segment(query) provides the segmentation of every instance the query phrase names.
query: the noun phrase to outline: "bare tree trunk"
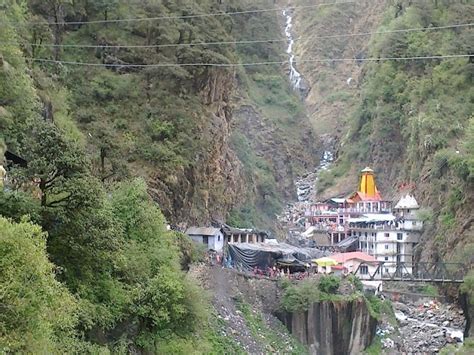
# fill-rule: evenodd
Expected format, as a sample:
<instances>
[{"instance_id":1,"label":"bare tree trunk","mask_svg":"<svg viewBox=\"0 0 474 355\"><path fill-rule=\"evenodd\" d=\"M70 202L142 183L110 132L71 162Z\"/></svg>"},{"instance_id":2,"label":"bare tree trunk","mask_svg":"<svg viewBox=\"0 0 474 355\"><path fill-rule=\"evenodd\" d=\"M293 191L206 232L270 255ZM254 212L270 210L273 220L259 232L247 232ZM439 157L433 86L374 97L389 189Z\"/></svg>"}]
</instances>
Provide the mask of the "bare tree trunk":
<instances>
[{"instance_id":1,"label":"bare tree trunk","mask_svg":"<svg viewBox=\"0 0 474 355\"><path fill-rule=\"evenodd\" d=\"M47 202L46 187L46 180L42 178L40 180L39 186L41 193L41 206L44 207L46 206Z\"/></svg>"}]
</instances>

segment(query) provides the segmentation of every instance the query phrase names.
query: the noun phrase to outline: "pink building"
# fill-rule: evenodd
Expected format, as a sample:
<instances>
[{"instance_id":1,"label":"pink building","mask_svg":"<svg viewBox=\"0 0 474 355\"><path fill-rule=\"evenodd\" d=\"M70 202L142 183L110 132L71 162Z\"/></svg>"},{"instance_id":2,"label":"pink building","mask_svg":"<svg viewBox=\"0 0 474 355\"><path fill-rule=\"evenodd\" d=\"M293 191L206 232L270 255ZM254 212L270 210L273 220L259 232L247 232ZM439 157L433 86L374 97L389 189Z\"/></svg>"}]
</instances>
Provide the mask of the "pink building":
<instances>
[{"instance_id":1,"label":"pink building","mask_svg":"<svg viewBox=\"0 0 474 355\"><path fill-rule=\"evenodd\" d=\"M363 252L355 251L357 252L339 253L328 256L332 259L338 262L338 264L343 266L348 272L355 272L359 267L358 276L362 279L367 278L377 270L378 262L376 258L370 255Z\"/></svg>"}]
</instances>

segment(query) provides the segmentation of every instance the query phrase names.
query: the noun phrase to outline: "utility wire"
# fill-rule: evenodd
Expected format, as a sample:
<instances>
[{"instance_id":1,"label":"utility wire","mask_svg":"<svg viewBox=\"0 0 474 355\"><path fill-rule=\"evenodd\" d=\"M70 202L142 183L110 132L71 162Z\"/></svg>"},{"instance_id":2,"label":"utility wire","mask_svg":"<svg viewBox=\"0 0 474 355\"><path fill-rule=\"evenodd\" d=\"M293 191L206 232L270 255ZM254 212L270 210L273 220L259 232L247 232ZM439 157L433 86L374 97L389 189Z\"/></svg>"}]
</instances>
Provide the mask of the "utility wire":
<instances>
[{"instance_id":1,"label":"utility wire","mask_svg":"<svg viewBox=\"0 0 474 355\"><path fill-rule=\"evenodd\" d=\"M233 45L258 44L263 43L284 42L288 42L288 38L280 38L278 39L244 40L245 41L226 41L204 42L185 43L175 44L140 45L108 45L68 44L33 43L28 43L22 44L36 47L67 48L151 48L185 47L200 46L210 46ZM469 27L474 26L474 22L470 22L468 23L456 24L432 27L423 27L403 29L369 32L353 33L317 36L311 38L313 39L326 39L364 36L397 33L440 30L456 28ZM12 42L0 42L0 45L15 45L18 43ZM293 41L298 41L302 38L301 36Z\"/></svg>"},{"instance_id":2,"label":"utility wire","mask_svg":"<svg viewBox=\"0 0 474 355\"><path fill-rule=\"evenodd\" d=\"M58 22L32 22L19 25L12 22L0 22L0 26L7 24L11 24L15 27L42 25L80 25L91 24L114 23L122 23L152 21L166 20L181 19L202 18L210 17L229 16L257 13L272 12L288 10L293 10L314 8L335 5L352 4L357 2L353 0L347 1L337 1L328 3L324 3L300 6L284 7L286 8L279 7L262 9L227 12L205 13L177 16L164 16L144 18L116 19L104 20L82 21Z\"/></svg>"},{"instance_id":3,"label":"utility wire","mask_svg":"<svg viewBox=\"0 0 474 355\"><path fill-rule=\"evenodd\" d=\"M103 67L117 67L124 68L128 67L135 68L146 68L169 67L200 67L237 67L241 66L246 67L251 66L274 65L281 65L287 63L287 60L281 61L252 62L248 63L169 63L147 64L118 64L114 63L106 64L69 61L65 61L41 58L24 58L27 60L38 62L72 65ZM425 60L444 59L467 58L473 56L468 54L455 54L453 55L440 55L424 56L402 57L359 58L333 58L307 59L296 61L296 64L300 63L311 62L369 62L392 61L408 61Z\"/></svg>"}]
</instances>

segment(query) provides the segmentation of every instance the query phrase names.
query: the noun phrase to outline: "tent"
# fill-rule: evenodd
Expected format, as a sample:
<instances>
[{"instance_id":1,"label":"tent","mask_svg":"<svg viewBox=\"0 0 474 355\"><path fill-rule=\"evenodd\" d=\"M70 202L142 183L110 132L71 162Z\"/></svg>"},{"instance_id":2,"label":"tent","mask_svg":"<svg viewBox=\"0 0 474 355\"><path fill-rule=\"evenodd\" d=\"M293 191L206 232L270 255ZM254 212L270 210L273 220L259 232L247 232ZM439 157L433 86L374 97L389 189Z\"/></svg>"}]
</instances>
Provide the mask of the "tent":
<instances>
[{"instance_id":1,"label":"tent","mask_svg":"<svg viewBox=\"0 0 474 355\"><path fill-rule=\"evenodd\" d=\"M319 265L318 266L324 267L329 266L333 266L338 265L338 262L335 260L328 257L322 257L322 258L311 260L315 263Z\"/></svg>"},{"instance_id":2,"label":"tent","mask_svg":"<svg viewBox=\"0 0 474 355\"><path fill-rule=\"evenodd\" d=\"M256 267L264 270L269 267L272 267L276 265L295 266L304 266L306 262L311 261L312 255L302 248L300 248L283 243L276 244L252 243L237 243L235 244L228 244L227 260L233 267L242 267L245 269L250 270Z\"/></svg>"}]
</instances>

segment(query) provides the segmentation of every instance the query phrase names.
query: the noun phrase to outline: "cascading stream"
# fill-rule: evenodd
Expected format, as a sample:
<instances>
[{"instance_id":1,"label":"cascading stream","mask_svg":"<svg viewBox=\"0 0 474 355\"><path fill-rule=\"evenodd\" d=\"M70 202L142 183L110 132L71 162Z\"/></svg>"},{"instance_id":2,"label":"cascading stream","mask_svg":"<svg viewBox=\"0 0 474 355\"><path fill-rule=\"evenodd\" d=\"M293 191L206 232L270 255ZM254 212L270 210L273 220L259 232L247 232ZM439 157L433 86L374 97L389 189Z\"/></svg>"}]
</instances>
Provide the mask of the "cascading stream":
<instances>
[{"instance_id":1,"label":"cascading stream","mask_svg":"<svg viewBox=\"0 0 474 355\"><path fill-rule=\"evenodd\" d=\"M284 30L288 45L286 51L289 56L290 76L290 80L293 90L301 90L301 82L302 76L297 70L295 66L295 55L293 51L294 40L292 32L292 15L291 11L287 10L283 10L282 13L286 20L285 23L285 30Z\"/></svg>"},{"instance_id":2,"label":"cascading stream","mask_svg":"<svg viewBox=\"0 0 474 355\"><path fill-rule=\"evenodd\" d=\"M328 169L333 161L334 157L330 150L325 150L321 157L319 165L312 171L307 173L295 180L296 194L296 201L287 205L279 219L283 226L292 228L292 233L297 236L305 231L305 226L300 222L304 220L305 212L311 203L316 202L316 191L315 187L317 182L319 172ZM287 40L287 45L286 52L288 56L289 70L290 68L289 76L291 87L301 95L301 97L305 97L308 93L309 89L303 77L296 67L295 53L293 52L295 42L294 35L292 31L293 27L293 10L289 9L285 9L281 12L285 20L284 32Z\"/></svg>"}]
</instances>

